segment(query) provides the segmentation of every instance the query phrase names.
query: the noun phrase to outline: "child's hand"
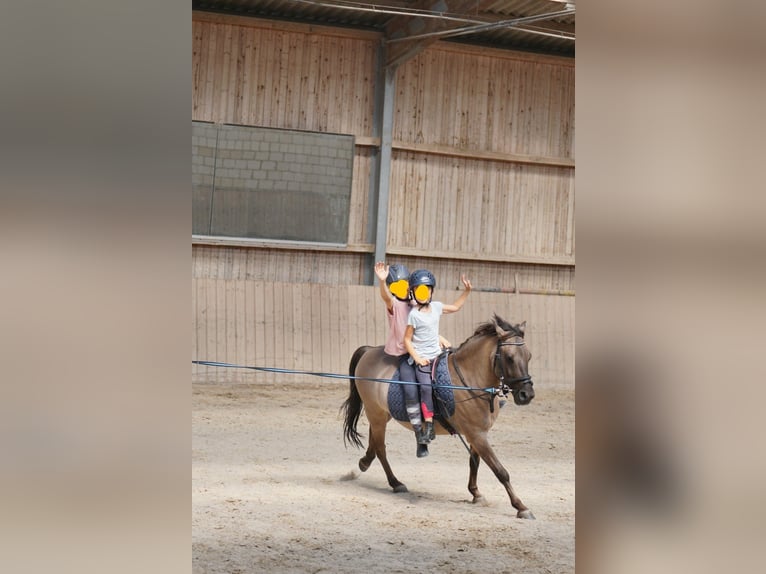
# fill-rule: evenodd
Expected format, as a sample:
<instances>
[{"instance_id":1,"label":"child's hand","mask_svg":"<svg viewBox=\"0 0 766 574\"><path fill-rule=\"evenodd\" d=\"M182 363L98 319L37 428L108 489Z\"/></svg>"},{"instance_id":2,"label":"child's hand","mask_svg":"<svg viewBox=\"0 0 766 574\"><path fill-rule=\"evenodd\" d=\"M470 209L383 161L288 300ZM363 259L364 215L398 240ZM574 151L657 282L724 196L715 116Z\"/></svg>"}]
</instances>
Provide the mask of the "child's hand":
<instances>
[{"instance_id":1,"label":"child's hand","mask_svg":"<svg viewBox=\"0 0 766 574\"><path fill-rule=\"evenodd\" d=\"M382 262L377 262L374 269L375 273L379 280L384 281L387 279L389 272L389 266Z\"/></svg>"},{"instance_id":2,"label":"child's hand","mask_svg":"<svg viewBox=\"0 0 766 574\"><path fill-rule=\"evenodd\" d=\"M466 291L471 291L472 289L472 285L470 281L466 279L465 274L461 275L461 280L464 286Z\"/></svg>"},{"instance_id":3,"label":"child's hand","mask_svg":"<svg viewBox=\"0 0 766 574\"><path fill-rule=\"evenodd\" d=\"M429 365L430 363L431 362L427 359L419 358L416 362L419 366L424 367Z\"/></svg>"}]
</instances>

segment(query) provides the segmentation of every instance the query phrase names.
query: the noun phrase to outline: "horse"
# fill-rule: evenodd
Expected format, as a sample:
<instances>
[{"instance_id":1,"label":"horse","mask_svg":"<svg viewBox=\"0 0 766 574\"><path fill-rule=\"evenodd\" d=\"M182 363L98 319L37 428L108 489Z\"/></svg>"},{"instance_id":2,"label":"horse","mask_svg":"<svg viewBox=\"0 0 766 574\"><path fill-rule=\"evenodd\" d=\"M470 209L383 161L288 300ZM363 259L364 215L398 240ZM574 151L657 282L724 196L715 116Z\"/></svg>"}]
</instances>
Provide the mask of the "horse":
<instances>
[{"instance_id":1,"label":"horse","mask_svg":"<svg viewBox=\"0 0 766 574\"><path fill-rule=\"evenodd\" d=\"M527 371L531 355L524 340L526 321L513 325L495 314L490 321L479 326L472 335L456 349L447 354L447 363L454 390L455 413L446 420L454 431L466 437L469 447L469 471L468 490L473 495L472 503L485 502L477 486L477 476L480 460L485 462L505 488L518 518L531 519L536 518L516 494L511 486L508 472L499 461L488 441L487 434L497 419L500 410L496 395L505 395L510 392L516 405L527 405L534 397L533 382ZM382 346L361 346L353 353L349 366L350 383L348 397L341 406L344 422L344 444L364 448L357 426L361 414L364 410L369 423L369 438L366 453L358 462L359 469L364 473L377 456L386 474L388 483L395 493L408 492L407 487L395 477L387 458L385 440L386 426L392 418L387 399L390 383L379 379L391 380L398 366L399 359L385 354ZM440 424L434 424L436 434L449 434L449 430ZM410 422L397 421L403 426L412 430Z\"/></svg>"}]
</instances>

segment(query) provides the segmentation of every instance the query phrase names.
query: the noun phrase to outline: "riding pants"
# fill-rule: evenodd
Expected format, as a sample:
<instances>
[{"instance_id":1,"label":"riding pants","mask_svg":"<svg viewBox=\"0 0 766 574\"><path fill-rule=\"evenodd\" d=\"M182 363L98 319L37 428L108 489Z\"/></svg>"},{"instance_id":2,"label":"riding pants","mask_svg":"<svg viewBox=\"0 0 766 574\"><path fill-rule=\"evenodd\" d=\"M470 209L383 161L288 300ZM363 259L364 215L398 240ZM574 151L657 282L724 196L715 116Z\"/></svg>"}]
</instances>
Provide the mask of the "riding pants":
<instances>
[{"instance_id":1,"label":"riding pants","mask_svg":"<svg viewBox=\"0 0 766 574\"><path fill-rule=\"evenodd\" d=\"M417 381L418 385L408 384L404 385L405 404L411 423L413 418L410 412L410 408L416 408L419 420L421 409L424 418L429 419L433 417L434 411L432 382L431 375L432 363L423 367L415 364L409 364L409 360L403 360L400 365L400 380L413 383Z\"/></svg>"}]
</instances>

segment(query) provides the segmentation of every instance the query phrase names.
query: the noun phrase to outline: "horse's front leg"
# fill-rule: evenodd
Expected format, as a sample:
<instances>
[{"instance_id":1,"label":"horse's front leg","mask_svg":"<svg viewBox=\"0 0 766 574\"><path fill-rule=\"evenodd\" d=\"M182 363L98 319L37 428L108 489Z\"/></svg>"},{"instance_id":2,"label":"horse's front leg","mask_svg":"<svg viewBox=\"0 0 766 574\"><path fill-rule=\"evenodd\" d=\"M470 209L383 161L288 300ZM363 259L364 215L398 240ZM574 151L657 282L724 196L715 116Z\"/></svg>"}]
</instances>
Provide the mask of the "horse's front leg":
<instances>
[{"instance_id":1,"label":"horse's front leg","mask_svg":"<svg viewBox=\"0 0 766 574\"><path fill-rule=\"evenodd\" d=\"M474 496L474 503L483 498L479 492L476 483L479 461L479 457L487 464L501 483L505 488L509 496L512 505L517 511L517 518L533 519L535 518L531 511L527 508L516 494L511 486L509 474L497 458L485 435L481 435L471 440L471 475L469 479L469 489Z\"/></svg>"}]
</instances>

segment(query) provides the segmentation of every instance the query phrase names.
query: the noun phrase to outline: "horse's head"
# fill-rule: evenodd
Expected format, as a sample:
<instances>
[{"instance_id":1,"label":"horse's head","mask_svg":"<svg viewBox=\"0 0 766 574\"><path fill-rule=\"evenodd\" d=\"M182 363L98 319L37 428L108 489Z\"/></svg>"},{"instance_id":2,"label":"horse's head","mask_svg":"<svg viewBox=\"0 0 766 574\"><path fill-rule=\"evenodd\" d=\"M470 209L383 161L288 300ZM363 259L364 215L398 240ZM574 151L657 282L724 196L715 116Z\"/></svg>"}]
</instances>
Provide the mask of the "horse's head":
<instances>
[{"instance_id":1,"label":"horse's head","mask_svg":"<svg viewBox=\"0 0 766 574\"><path fill-rule=\"evenodd\" d=\"M535 396L532 379L528 373L528 365L531 358L531 354L526 345L524 339L526 321L516 325L512 325L495 314L493 320L497 337L497 345L493 360L493 372L500 382L501 388L510 390L516 405L528 405Z\"/></svg>"}]
</instances>

